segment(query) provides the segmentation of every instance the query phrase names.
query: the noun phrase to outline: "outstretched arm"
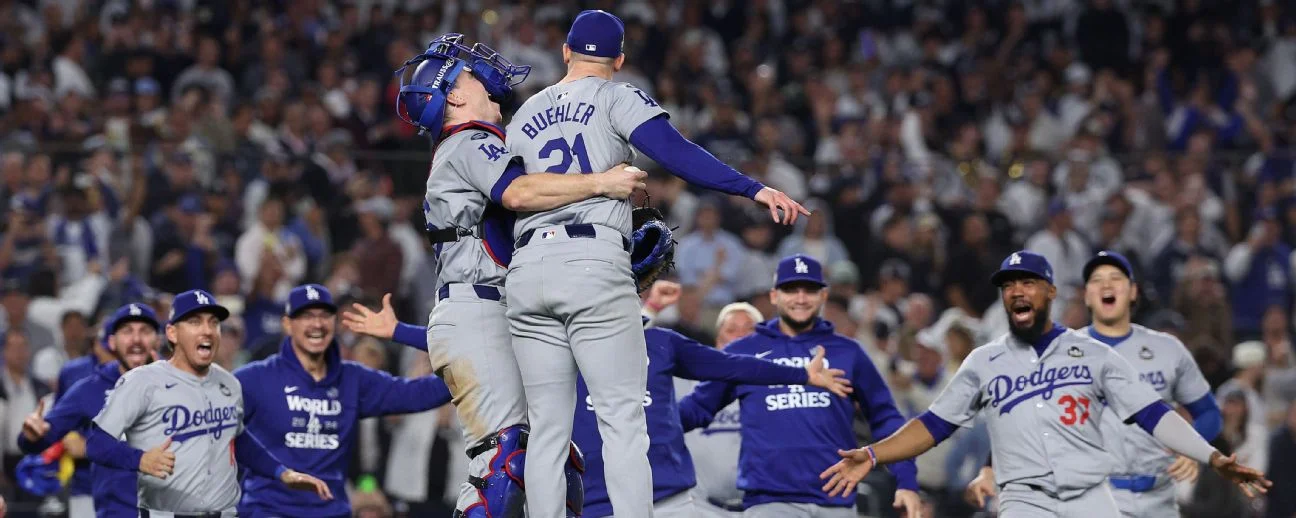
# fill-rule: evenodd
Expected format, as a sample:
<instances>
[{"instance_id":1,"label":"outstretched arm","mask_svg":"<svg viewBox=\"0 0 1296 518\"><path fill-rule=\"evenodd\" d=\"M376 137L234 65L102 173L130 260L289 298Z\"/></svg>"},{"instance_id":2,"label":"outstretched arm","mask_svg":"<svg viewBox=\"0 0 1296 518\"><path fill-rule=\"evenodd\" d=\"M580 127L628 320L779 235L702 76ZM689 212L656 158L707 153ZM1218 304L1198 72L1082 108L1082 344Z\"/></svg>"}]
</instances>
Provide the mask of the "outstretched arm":
<instances>
[{"instance_id":1,"label":"outstretched arm","mask_svg":"<svg viewBox=\"0 0 1296 518\"><path fill-rule=\"evenodd\" d=\"M391 293L384 294L381 311L376 312L363 305L356 303L352 303L352 311L345 311L342 316L342 322L349 330L355 333L368 335L385 340L389 340L424 351L428 349L426 328L398 321L391 305Z\"/></svg>"},{"instance_id":2,"label":"outstretched arm","mask_svg":"<svg viewBox=\"0 0 1296 518\"><path fill-rule=\"evenodd\" d=\"M799 215L810 215L809 211L783 193L768 187L725 164L701 147L685 138L670 124L667 116L662 114L648 120L637 126L630 135L629 142L639 150L672 173L695 185L713 190L750 198L767 206L775 220L787 224L793 224Z\"/></svg>"},{"instance_id":3,"label":"outstretched arm","mask_svg":"<svg viewBox=\"0 0 1296 518\"><path fill-rule=\"evenodd\" d=\"M862 479L878 464L887 464L911 459L925 452L938 443L920 419L911 419L894 434L875 444L852 450L838 450L843 459L820 474L821 479L828 479L822 489L830 496L845 496L853 492Z\"/></svg>"}]
</instances>

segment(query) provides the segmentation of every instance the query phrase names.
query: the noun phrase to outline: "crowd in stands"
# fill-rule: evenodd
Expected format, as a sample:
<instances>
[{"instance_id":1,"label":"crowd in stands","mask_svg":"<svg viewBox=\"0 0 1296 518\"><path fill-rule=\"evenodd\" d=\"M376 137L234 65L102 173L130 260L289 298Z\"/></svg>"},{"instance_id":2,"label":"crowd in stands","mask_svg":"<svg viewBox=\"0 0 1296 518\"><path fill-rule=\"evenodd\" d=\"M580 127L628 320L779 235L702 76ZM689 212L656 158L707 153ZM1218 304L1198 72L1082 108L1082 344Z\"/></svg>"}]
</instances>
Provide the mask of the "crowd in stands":
<instances>
[{"instance_id":1,"label":"crowd in stands","mask_svg":"<svg viewBox=\"0 0 1296 518\"><path fill-rule=\"evenodd\" d=\"M626 65L616 78L637 85L664 107L679 130L737 169L804 202L815 213L792 229L773 226L763 209L747 200L708 196L650 165L648 200L680 228L677 280L686 288L678 305L661 313L659 323L713 344L717 311L727 303L746 299L772 317L767 294L778 257L800 252L822 260L832 281L825 317L868 350L909 417L921 413L971 349L1008 328L997 294L987 279L1005 255L1023 247L1045 255L1057 271L1059 294L1052 314L1069 328L1087 325L1080 266L1097 250L1118 250L1137 262L1137 323L1180 336L1217 392L1225 419L1218 446L1269 472L1276 485L1267 499L1248 499L1208 476L1181 489L1185 516L1291 517L1296 511L1296 352L1292 346L1296 267L1296 6L1274 0L849 0L580 1L426 0L1 0L0 10L0 235L3 488L13 510L27 501L12 479L21 421L54 386L64 361L100 351L94 346L104 313L127 301L152 304L165 316L170 293L207 288L236 313L222 328L221 363L230 368L276 352L284 297L293 285L316 280L344 299L373 305L392 292L403 320L424 322L435 296L435 258L422 235L421 201L430 155L429 141L395 117L396 69L442 32L460 32L533 69L519 100L558 80L564 73L560 50L572 17L582 8L605 8L626 20ZM431 505L447 516L465 462L452 410L368 422L352 465L357 512L376 516ZM919 461L923 487L935 500L951 500L971 478L988 448L978 426ZM338 329L345 357L403 374L427 372L427 357Z\"/></svg>"}]
</instances>

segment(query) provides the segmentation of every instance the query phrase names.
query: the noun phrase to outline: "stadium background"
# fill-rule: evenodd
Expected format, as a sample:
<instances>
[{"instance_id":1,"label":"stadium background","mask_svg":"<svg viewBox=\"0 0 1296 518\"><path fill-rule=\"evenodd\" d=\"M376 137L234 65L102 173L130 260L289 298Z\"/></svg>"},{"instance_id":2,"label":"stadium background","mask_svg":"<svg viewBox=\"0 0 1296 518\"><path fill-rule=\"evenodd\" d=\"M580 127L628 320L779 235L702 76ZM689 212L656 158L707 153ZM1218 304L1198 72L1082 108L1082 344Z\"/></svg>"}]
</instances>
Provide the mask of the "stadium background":
<instances>
[{"instance_id":1,"label":"stadium background","mask_svg":"<svg viewBox=\"0 0 1296 518\"><path fill-rule=\"evenodd\" d=\"M1296 511L1296 362L1291 344L1296 244L1296 7L1269 0L786 1L496 1L2 0L0 4L0 175L3 362L0 438L6 469L0 484L14 514L58 507L15 491L11 478L21 420L54 382L61 362L89 351L103 310L134 300L166 310L168 294L202 286L239 315L225 325L221 361L231 368L274 351L283 297L292 284L318 280L343 297L373 305L384 292L396 292L403 319L425 322L434 280L419 210L429 145L395 117L393 70L441 32L458 31L534 68L522 97L562 77L560 49L570 19L582 8L607 8L627 21L627 65L617 78L640 86L670 111L675 126L723 160L806 203L816 214L792 230L778 228L752 203L703 195L652 168L650 198L681 230L678 277L685 295L660 321L709 344L716 313L725 303L749 299L771 316L765 295L777 257L803 251L826 263L833 287L825 316L869 350L908 416L920 412L972 346L1006 329L988 275L1006 253L1023 246L1045 254L1060 274L1055 316L1071 328L1088 323L1076 292L1082 260L1098 249L1116 249L1136 259L1141 291L1137 321L1182 337L1220 397L1226 424L1217 445L1270 472L1276 486L1268 500L1249 501L1208 475L1181 490L1186 516L1292 516ZM413 508L443 514L463 466L452 412L366 421L352 466L356 508L371 517ZM934 500L964 485L987 451L983 430L976 427L920 460L920 478ZM399 373L425 374L427 361L410 350L341 332L346 356ZM866 488L889 492L884 475Z\"/></svg>"}]
</instances>

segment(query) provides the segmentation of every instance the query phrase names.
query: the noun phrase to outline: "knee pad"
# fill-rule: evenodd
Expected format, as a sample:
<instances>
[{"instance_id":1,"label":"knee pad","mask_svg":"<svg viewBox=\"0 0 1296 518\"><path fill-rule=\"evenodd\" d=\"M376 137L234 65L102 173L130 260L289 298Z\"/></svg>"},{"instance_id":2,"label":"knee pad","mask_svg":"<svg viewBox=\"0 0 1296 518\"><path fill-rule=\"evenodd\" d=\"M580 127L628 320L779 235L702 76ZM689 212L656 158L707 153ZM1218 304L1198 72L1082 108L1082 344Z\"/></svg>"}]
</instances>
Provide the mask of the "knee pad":
<instances>
[{"instance_id":1,"label":"knee pad","mask_svg":"<svg viewBox=\"0 0 1296 518\"><path fill-rule=\"evenodd\" d=\"M567 502L568 518L572 518L582 516L584 495L583 488L583 474L585 470L585 460L583 454L574 442L570 443L568 461L564 469L567 483Z\"/></svg>"},{"instance_id":2,"label":"knee pad","mask_svg":"<svg viewBox=\"0 0 1296 518\"><path fill-rule=\"evenodd\" d=\"M523 478L528 428L523 425L515 425L504 429L471 450L478 453L474 457L493 451L493 455L487 463L487 472L482 477L470 476L468 482L477 488L478 501L461 511L456 511L455 517L474 518L522 518L525 505L525 499Z\"/></svg>"}]
</instances>

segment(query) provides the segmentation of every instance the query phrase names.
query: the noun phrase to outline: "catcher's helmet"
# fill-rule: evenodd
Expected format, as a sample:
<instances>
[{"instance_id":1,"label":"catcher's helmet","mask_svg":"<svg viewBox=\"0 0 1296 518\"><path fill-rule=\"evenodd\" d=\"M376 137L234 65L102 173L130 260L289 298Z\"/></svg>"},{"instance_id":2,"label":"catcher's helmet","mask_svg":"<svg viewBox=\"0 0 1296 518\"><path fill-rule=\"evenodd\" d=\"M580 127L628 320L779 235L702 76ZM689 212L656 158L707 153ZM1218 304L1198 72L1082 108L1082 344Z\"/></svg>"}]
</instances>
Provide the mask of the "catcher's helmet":
<instances>
[{"instance_id":1,"label":"catcher's helmet","mask_svg":"<svg viewBox=\"0 0 1296 518\"><path fill-rule=\"evenodd\" d=\"M408 60L396 73L400 78L400 89L397 95L397 113L404 121L435 136L440 134L444 116L446 98L460 75L465 69L475 76L484 86L492 101L504 102L511 96L513 87L525 80L532 67L514 65L496 51L480 43L467 48L462 34L450 33L432 41L426 51Z\"/></svg>"}]
</instances>

